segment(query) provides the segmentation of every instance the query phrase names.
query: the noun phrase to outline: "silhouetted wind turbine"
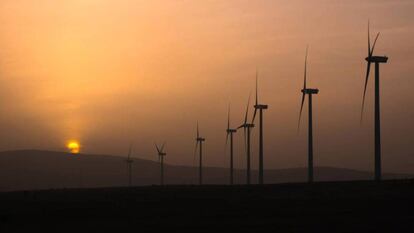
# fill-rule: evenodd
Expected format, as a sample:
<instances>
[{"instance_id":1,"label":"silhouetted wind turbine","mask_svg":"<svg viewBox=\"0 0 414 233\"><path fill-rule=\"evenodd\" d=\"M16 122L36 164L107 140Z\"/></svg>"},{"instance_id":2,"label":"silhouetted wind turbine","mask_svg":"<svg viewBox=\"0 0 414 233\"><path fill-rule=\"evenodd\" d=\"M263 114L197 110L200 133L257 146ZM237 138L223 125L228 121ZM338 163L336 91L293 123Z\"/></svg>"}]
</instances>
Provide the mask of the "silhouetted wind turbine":
<instances>
[{"instance_id":1,"label":"silhouetted wind turbine","mask_svg":"<svg viewBox=\"0 0 414 233\"><path fill-rule=\"evenodd\" d=\"M263 141L263 110L264 110L268 109L268 105L263 104L259 104L258 95L258 74L256 70L256 98L254 108L254 116L253 114L252 125L254 122L257 110L259 110L259 184L263 184L264 182L264 168Z\"/></svg>"},{"instance_id":2,"label":"silhouetted wind turbine","mask_svg":"<svg viewBox=\"0 0 414 233\"><path fill-rule=\"evenodd\" d=\"M203 179L202 174L203 176L202 169L202 147L203 143L205 140L205 138L201 137L199 131L199 126L197 121L197 129L196 142L194 154L194 156L197 150L199 144L199 184L202 185L203 181Z\"/></svg>"},{"instance_id":3,"label":"silhouetted wind turbine","mask_svg":"<svg viewBox=\"0 0 414 233\"><path fill-rule=\"evenodd\" d=\"M251 183L251 160L250 151L251 145L250 141L251 135L251 128L255 127L254 126L254 124L250 123L248 123L248 113L250 101L250 97L252 97L249 95L246 111L245 115L244 122L241 126L238 127L238 129L243 128L244 132L244 138L246 153L247 162L246 163L247 168L246 169L246 184L250 185Z\"/></svg>"},{"instance_id":4,"label":"silhouetted wind turbine","mask_svg":"<svg viewBox=\"0 0 414 233\"><path fill-rule=\"evenodd\" d=\"M132 143L129 148L129 150L127 158L125 161L127 164L128 180L128 186L131 186L132 184L132 166L133 160L131 159L132 147Z\"/></svg>"},{"instance_id":5,"label":"silhouetted wind turbine","mask_svg":"<svg viewBox=\"0 0 414 233\"><path fill-rule=\"evenodd\" d=\"M375 63L375 118L374 116L375 124L375 180L380 182L381 178L381 144L380 121L380 88L379 71L379 67L380 63L387 63L389 57L383 56L373 56L374 49L378 38L381 33L377 33L376 37L373 44L371 49L370 30L370 26L368 21L368 57L366 57L367 64L367 68L365 82L361 112L361 123L364 109L365 99L367 87L371 65L371 63Z\"/></svg>"},{"instance_id":6,"label":"silhouetted wind turbine","mask_svg":"<svg viewBox=\"0 0 414 233\"><path fill-rule=\"evenodd\" d=\"M226 147L227 149L227 145L229 137L230 137L230 185L233 185L234 181L234 177L233 162L233 134L237 132L237 130L235 129L231 129L230 126L230 106L229 104L228 114L228 118L226 134Z\"/></svg>"},{"instance_id":7,"label":"silhouetted wind turbine","mask_svg":"<svg viewBox=\"0 0 414 233\"><path fill-rule=\"evenodd\" d=\"M314 179L313 172L313 143L312 110L312 95L317 94L318 94L319 90L317 89L307 88L307 67L308 47L306 50L305 60L304 77L304 85L302 91L301 89L302 94L302 98L299 116L298 126L298 130L299 130L301 117L306 95L310 96L309 97L308 104L309 119L308 128L308 182L312 183Z\"/></svg>"},{"instance_id":8,"label":"silhouetted wind turbine","mask_svg":"<svg viewBox=\"0 0 414 233\"><path fill-rule=\"evenodd\" d=\"M160 149L157 144L155 144L158 154L158 159L160 166L160 184L163 185L164 185L164 158L166 155L166 153L164 151L164 147L165 143L163 143Z\"/></svg>"}]
</instances>

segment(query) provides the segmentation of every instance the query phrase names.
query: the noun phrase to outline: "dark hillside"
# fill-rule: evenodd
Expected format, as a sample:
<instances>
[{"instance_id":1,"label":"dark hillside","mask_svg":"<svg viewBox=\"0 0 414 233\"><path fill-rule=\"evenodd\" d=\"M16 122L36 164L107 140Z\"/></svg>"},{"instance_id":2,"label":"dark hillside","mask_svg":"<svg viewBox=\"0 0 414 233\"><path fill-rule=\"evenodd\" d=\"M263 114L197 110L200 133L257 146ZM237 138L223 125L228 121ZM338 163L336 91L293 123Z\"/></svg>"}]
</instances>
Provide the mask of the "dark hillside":
<instances>
[{"instance_id":1,"label":"dark hillside","mask_svg":"<svg viewBox=\"0 0 414 233\"><path fill-rule=\"evenodd\" d=\"M105 155L90 155L86 154L76 155L60 152L29 150L0 152L0 191L69 188L103 187L126 186L127 182L127 171L124 157ZM159 184L159 163L152 161L134 158L134 162L132 166L133 186L139 186ZM316 167L315 176L316 181L368 180L372 178L372 174L368 172L337 168L323 167ZM305 182L307 173L307 168L291 168L293 169L265 170L265 183ZM198 172L197 168L192 167L167 165L165 168L167 184L193 184L197 183ZM204 170L204 180L206 184L228 184L228 169L207 167ZM245 180L245 170L235 170L235 183L244 184ZM384 174L385 178L391 179L413 177L409 175L399 174ZM257 173L253 170L252 180L257 181Z\"/></svg>"}]
</instances>

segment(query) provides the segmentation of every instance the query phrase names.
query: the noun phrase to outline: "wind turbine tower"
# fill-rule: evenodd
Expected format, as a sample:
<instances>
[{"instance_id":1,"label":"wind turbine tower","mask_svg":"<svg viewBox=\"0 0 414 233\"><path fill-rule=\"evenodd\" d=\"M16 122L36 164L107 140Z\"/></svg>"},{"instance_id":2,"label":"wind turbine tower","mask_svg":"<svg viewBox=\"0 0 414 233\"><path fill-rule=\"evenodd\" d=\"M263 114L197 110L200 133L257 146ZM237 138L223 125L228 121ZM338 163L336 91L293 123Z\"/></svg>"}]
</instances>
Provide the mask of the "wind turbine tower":
<instances>
[{"instance_id":1,"label":"wind turbine tower","mask_svg":"<svg viewBox=\"0 0 414 233\"><path fill-rule=\"evenodd\" d=\"M226 135L226 148L227 146L227 145L229 137L230 137L230 185L233 185L234 181L234 175L233 158L234 160L233 153L233 134L237 132L237 130L235 129L231 129L230 126L230 107L229 105L228 113L228 117Z\"/></svg>"},{"instance_id":2,"label":"wind turbine tower","mask_svg":"<svg viewBox=\"0 0 414 233\"><path fill-rule=\"evenodd\" d=\"M304 85L302 91L301 89L302 94L302 98L299 116L298 126L298 130L299 130L300 122L301 117L306 95L308 95L309 99L308 100L308 121L309 119L308 126L308 182L311 183L314 181L313 164L313 132L312 111L312 95L315 95L319 93L318 89L307 88L307 67L308 47L306 50L305 60L304 77Z\"/></svg>"},{"instance_id":3,"label":"wind turbine tower","mask_svg":"<svg viewBox=\"0 0 414 233\"><path fill-rule=\"evenodd\" d=\"M243 128L244 132L244 138L246 153L246 160L247 158L246 165L246 184L249 185L251 184L251 158L250 154L251 142L250 137L251 139L251 129L254 128L254 124L250 123L248 123L248 113L250 102L250 94L249 96L246 111L245 115L244 122L241 126L238 127L238 129Z\"/></svg>"},{"instance_id":4,"label":"wind turbine tower","mask_svg":"<svg viewBox=\"0 0 414 233\"><path fill-rule=\"evenodd\" d=\"M203 143L205 140L205 138L201 137L199 131L199 126L197 122L197 133L196 137L195 154L197 150L198 147L199 149L199 185L201 185L203 184L203 180L202 163L202 156L203 148L202 150Z\"/></svg>"},{"instance_id":5,"label":"wind turbine tower","mask_svg":"<svg viewBox=\"0 0 414 233\"><path fill-rule=\"evenodd\" d=\"M166 155L166 153L164 151L164 147L165 143L163 143L160 149L157 144L155 144L158 154L158 159L160 166L160 185L164 185L164 158Z\"/></svg>"},{"instance_id":6,"label":"wind turbine tower","mask_svg":"<svg viewBox=\"0 0 414 233\"><path fill-rule=\"evenodd\" d=\"M254 113L252 121L252 125L254 122L257 111L258 109L259 111L259 183L261 186L264 182L264 157L263 152L264 154L263 143L263 110L264 110L268 109L268 105L263 104L259 104L258 95L258 74L256 70L256 98L254 108Z\"/></svg>"},{"instance_id":7,"label":"wind turbine tower","mask_svg":"<svg viewBox=\"0 0 414 233\"><path fill-rule=\"evenodd\" d=\"M375 135L375 181L381 181L381 140L380 109L380 71L379 67L381 63L387 63L389 57L385 56L374 56L373 54L376 43L380 33L377 33L376 37L373 44L371 49L370 30L370 26L368 21L368 55L365 59L367 62L367 68L365 82L361 112L361 123L364 109L365 99L368 81L370 72L371 64L374 63L375 65L375 115L374 113L375 129L374 131Z\"/></svg>"},{"instance_id":8,"label":"wind turbine tower","mask_svg":"<svg viewBox=\"0 0 414 233\"><path fill-rule=\"evenodd\" d=\"M125 161L127 164L128 186L131 187L132 183L132 166L133 160L131 159L132 147L132 143L129 148L129 150L127 158Z\"/></svg>"}]
</instances>

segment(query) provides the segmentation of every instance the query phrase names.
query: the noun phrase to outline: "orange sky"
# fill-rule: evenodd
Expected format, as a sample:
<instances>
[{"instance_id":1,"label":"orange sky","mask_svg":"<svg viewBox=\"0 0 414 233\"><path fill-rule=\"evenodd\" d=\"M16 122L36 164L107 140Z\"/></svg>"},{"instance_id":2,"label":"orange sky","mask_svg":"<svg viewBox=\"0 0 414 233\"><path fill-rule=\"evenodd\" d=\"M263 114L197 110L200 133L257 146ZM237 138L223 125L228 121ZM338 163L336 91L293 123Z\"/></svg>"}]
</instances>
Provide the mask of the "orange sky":
<instances>
[{"instance_id":1,"label":"orange sky","mask_svg":"<svg viewBox=\"0 0 414 233\"><path fill-rule=\"evenodd\" d=\"M240 124L249 92L253 91L255 68L259 69L261 98L270 108L265 114L265 157L267 169L306 166L306 122L297 136L296 130L306 44L310 44L309 67L310 86L320 88L320 94L314 98L315 128L315 164L369 170L373 165L373 81L369 86L364 126L358 125L365 67L367 18L371 19L373 32L381 31L376 53L390 56L389 63L381 68L383 155L385 171L414 172L413 126L414 112L414 99L411 95L413 86L414 46L412 42L414 38L414 2L409 0L341 1L337 0L293 1L213 1L167 0L161 1L94 0L1 0L0 5L0 73L0 150L31 148L63 150L68 139L79 139L84 153L126 154L130 141L134 143L137 157L157 159L152 142L167 140L168 162L178 164L192 164L196 120L200 122L201 131L206 138L206 165L227 166L228 158L223 154L225 134L227 104L231 103L233 124ZM237 148L237 167L245 167L241 133L235 137Z\"/></svg>"}]
</instances>

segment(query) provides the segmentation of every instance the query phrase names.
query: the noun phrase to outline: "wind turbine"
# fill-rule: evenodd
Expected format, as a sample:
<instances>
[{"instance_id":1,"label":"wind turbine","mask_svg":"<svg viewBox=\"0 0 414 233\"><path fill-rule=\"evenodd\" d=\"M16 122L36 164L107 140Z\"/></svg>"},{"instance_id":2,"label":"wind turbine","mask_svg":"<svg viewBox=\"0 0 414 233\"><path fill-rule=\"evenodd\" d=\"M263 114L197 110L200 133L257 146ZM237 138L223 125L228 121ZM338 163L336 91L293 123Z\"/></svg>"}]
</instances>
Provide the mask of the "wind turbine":
<instances>
[{"instance_id":1,"label":"wind turbine","mask_svg":"<svg viewBox=\"0 0 414 233\"><path fill-rule=\"evenodd\" d=\"M131 186L132 184L132 166L133 160L131 159L132 145L131 143L130 145L128 155L126 160L125 161L127 164L128 180L128 186Z\"/></svg>"},{"instance_id":2,"label":"wind turbine","mask_svg":"<svg viewBox=\"0 0 414 233\"><path fill-rule=\"evenodd\" d=\"M371 63L375 63L375 112L374 116L375 124L375 131L374 129L375 135L375 180L380 182L381 178L381 149L380 116L380 88L379 71L379 67L380 63L387 63L389 57L383 56L373 56L374 49L378 38L381 33L377 33L372 47L371 49L370 30L370 26L368 21L368 55L365 59L367 62L367 68L365 82L361 112L361 123L362 119L364 108L366 92L370 73Z\"/></svg>"},{"instance_id":3,"label":"wind turbine","mask_svg":"<svg viewBox=\"0 0 414 233\"><path fill-rule=\"evenodd\" d=\"M305 60L304 77L304 85L302 91L301 89L302 94L302 98L299 116L298 126L298 130L299 130L301 117L306 95L310 96L309 97L308 104L308 116L309 120L308 127L308 183L312 183L314 179L313 172L313 143L312 110L312 95L320 93L318 89L307 88L307 67L308 47L306 50Z\"/></svg>"},{"instance_id":4,"label":"wind turbine","mask_svg":"<svg viewBox=\"0 0 414 233\"><path fill-rule=\"evenodd\" d=\"M201 137L199 131L199 126L197 121L197 129L196 142L194 154L194 156L197 150L199 144L199 183L201 186L203 182L202 171L202 147L203 143L205 140L205 138Z\"/></svg>"},{"instance_id":5,"label":"wind turbine","mask_svg":"<svg viewBox=\"0 0 414 233\"><path fill-rule=\"evenodd\" d=\"M256 70L256 96L254 108L254 116L253 114L252 125L254 122L257 111L258 109L259 111L259 184L263 184L264 182L264 168L263 141L263 110L264 110L268 109L268 105L263 104L259 104L258 95L258 74Z\"/></svg>"},{"instance_id":6,"label":"wind turbine","mask_svg":"<svg viewBox=\"0 0 414 233\"><path fill-rule=\"evenodd\" d=\"M158 156L158 161L160 164L160 184L163 185L164 185L164 158L166 155L166 153L164 151L164 147L165 143L163 143L160 149L157 144L155 144L156 150L157 148Z\"/></svg>"},{"instance_id":7,"label":"wind turbine","mask_svg":"<svg viewBox=\"0 0 414 233\"><path fill-rule=\"evenodd\" d=\"M244 132L244 139L246 151L246 156L247 160L246 165L247 166L246 173L246 184L250 185L251 183L251 162L250 151L251 145L250 141L251 135L251 130L254 126L254 124L250 123L248 123L248 113L250 102L250 98L251 96L249 95L246 111L245 115L244 122L241 126L238 127L238 129L243 128Z\"/></svg>"},{"instance_id":8,"label":"wind turbine","mask_svg":"<svg viewBox=\"0 0 414 233\"><path fill-rule=\"evenodd\" d=\"M230 106L229 104L228 114L228 118L226 134L226 147L227 149L227 145L229 137L230 137L230 185L233 185L234 181L234 177L233 160L233 134L237 132L237 129L231 129L230 126Z\"/></svg>"}]
</instances>

